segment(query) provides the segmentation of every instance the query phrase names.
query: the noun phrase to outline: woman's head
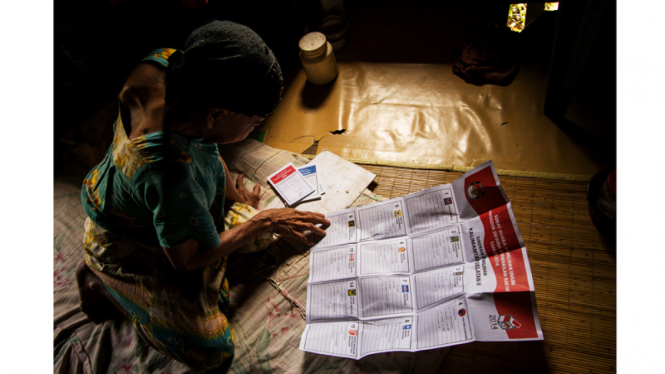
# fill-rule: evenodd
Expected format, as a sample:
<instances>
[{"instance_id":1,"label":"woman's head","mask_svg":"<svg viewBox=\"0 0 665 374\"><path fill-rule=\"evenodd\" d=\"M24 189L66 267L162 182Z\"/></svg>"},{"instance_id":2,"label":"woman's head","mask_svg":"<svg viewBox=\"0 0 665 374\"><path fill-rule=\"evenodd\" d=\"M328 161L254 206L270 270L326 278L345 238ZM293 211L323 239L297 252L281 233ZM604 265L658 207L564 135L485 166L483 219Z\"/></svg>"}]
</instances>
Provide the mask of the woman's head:
<instances>
[{"instance_id":1,"label":"woman's head","mask_svg":"<svg viewBox=\"0 0 665 374\"><path fill-rule=\"evenodd\" d=\"M173 54L170 58L167 73L166 102L177 122L189 122L193 113L204 116L232 114L238 114L251 118L253 123L258 118L264 118L274 111L281 99L283 78L280 66L273 53L256 33L247 27L230 21L213 21L197 29L189 36L184 49ZM215 109L223 109L221 113Z\"/></svg>"}]
</instances>

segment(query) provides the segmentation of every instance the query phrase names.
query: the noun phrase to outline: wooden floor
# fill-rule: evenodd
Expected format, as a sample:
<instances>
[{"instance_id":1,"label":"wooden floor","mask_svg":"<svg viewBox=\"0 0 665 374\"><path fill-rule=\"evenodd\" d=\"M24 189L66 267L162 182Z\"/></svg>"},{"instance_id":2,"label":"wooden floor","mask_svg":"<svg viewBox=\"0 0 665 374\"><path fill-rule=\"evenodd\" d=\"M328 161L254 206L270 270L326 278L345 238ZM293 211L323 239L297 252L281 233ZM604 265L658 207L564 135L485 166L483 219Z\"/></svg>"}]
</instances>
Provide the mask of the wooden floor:
<instances>
[{"instance_id":1,"label":"wooden floor","mask_svg":"<svg viewBox=\"0 0 665 374\"><path fill-rule=\"evenodd\" d=\"M615 244L602 237L591 221L586 198L586 182L550 180L535 178L500 176L500 181L512 203L518 226L525 242L535 284L537 305L545 341L506 343L472 343L453 347L439 373L616 373L616 277ZM373 191L387 199L400 196L444 183L450 183L463 173L434 170L423 170L371 165L361 165L377 175Z\"/></svg>"}]
</instances>

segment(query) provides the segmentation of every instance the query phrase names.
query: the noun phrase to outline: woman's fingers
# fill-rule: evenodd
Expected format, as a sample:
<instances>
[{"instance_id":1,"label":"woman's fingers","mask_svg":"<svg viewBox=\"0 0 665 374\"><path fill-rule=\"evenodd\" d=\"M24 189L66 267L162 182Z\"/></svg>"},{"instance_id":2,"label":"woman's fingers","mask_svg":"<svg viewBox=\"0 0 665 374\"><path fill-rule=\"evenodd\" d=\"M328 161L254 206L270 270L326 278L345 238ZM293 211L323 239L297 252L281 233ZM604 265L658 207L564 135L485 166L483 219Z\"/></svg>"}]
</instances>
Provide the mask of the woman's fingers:
<instances>
[{"instance_id":1,"label":"woman's fingers","mask_svg":"<svg viewBox=\"0 0 665 374\"><path fill-rule=\"evenodd\" d=\"M255 204L252 204L257 206L253 206L258 209L258 203L260 199L261 194L260 191L260 185L257 183L256 183L251 194L251 197L254 203Z\"/></svg>"},{"instance_id":2,"label":"woman's fingers","mask_svg":"<svg viewBox=\"0 0 665 374\"><path fill-rule=\"evenodd\" d=\"M236 180L236 189L241 189L239 188L245 189L243 181L244 177L244 174L239 174Z\"/></svg>"},{"instance_id":3,"label":"woman's fingers","mask_svg":"<svg viewBox=\"0 0 665 374\"><path fill-rule=\"evenodd\" d=\"M240 201L247 204L248 204L257 209L259 204L260 196L260 185L257 183L255 184L251 193L247 189L244 184L244 174L239 174L236 180L236 191L244 201Z\"/></svg>"},{"instance_id":4,"label":"woman's fingers","mask_svg":"<svg viewBox=\"0 0 665 374\"><path fill-rule=\"evenodd\" d=\"M326 235L326 232L320 228L311 223L308 223L300 221L291 221L290 220L289 225L296 230L300 232L309 231L322 237Z\"/></svg>"},{"instance_id":5,"label":"woman's fingers","mask_svg":"<svg viewBox=\"0 0 665 374\"><path fill-rule=\"evenodd\" d=\"M268 216L274 231L282 235L296 238L310 246L314 245L312 241L303 233L308 232L322 237L326 236L326 232L316 225L330 225L330 221L325 218L325 215L319 213L300 211L289 208L282 208L262 212L261 214Z\"/></svg>"},{"instance_id":6,"label":"woman's fingers","mask_svg":"<svg viewBox=\"0 0 665 374\"><path fill-rule=\"evenodd\" d=\"M298 212L297 217L299 220L316 224L329 225L330 225L330 222L326 219L324 215L320 213L300 211L295 211Z\"/></svg>"},{"instance_id":7,"label":"woman's fingers","mask_svg":"<svg viewBox=\"0 0 665 374\"><path fill-rule=\"evenodd\" d=\"M318 217L323 218L325 218L325 215L321 213L316 212L302 211L297 211L304 214Z\"/></svg>"},{"instance_id":8,"label":"woman's fingers","mask_svg":"<svg viewBox=\"0 0 665 374\"><path fill-rule=\"evenodd\" d=\"M304 234L298 231L290 230L286 228L282 228L284 229L278 229L277 232L278 233L285 236L289 237L294 238L309 246L313 246L314 244L311 240L307 238Z\"/></svg>"},{"instance_id":9,"label":"woman's fingers","mask_svg":"<svg viewBox=\"0 0 665 374\"><path fill-rule=\"evenodd\" d=\"M308 246L310 246L310 247L314 245L314 243L303 234L299 232L294 232L294 234L295 238L296 238Z\"/></svg>"}]
</instances>

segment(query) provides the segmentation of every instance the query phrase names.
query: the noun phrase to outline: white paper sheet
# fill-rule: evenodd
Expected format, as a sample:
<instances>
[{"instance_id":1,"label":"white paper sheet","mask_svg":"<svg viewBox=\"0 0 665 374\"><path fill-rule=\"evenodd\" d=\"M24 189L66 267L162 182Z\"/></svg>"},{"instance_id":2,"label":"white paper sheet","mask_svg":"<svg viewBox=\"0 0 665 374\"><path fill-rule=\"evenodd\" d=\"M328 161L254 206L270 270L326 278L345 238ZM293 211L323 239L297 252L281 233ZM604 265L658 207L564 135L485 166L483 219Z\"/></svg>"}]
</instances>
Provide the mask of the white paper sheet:
<instances>
[{"instance_id":1,"label":"white paper sheet","mask_svg":"<svg viewBox=\"0 0 665 374\"><path fill-rule=\"evenodd\" d=\"M367 275L386 273L401 273L406 274L410 273L410 265L411 259L407 238L403 237L389 240L366 242L360 244L359 256L363 258L362 262L363 266L360 270L360 274Z\"/></svg>"},{"instance_id":2,"label":"white paper sheet","mask_svg":"<svg viewBox=\"0 0 665 374\"><path fill-rule=\"evenodd\" d=\"M357 262L358 256L357 245L352 244L347 246L333 247L318 251L312 251L310 257L310 280L314 282L337 279L354 278L357 274Z\"/></svg>"},{"instance_id":3,"label":"white paper sheet","mask_svg":"<svg viewBox=\"0 0 665 374\"><path fill-rule=\"evenodd\" d=\"M301 203L314 200L320 199L322 194L322 190L318 179L317 166L315 165L306 165L308 166L301 167L297 169L299 173L303 176L309 185L314 188L314 192L308 196L300 200Z\"/></svg>"}]
</instances>

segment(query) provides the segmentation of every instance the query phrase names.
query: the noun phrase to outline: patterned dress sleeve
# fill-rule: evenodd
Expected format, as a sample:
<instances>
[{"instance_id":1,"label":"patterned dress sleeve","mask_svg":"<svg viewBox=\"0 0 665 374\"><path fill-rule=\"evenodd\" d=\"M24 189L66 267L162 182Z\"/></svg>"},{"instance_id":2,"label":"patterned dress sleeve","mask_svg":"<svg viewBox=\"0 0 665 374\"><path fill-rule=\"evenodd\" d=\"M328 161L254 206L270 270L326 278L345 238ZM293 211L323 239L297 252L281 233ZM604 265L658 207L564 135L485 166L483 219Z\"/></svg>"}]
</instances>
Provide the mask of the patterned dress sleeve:
<instances>
[{"instance_id":1,"label":"patterned dress sleeve","mask_svg":"<svg viewBox=\"0 0 665 374\"><path fill-rule=\"evenodd\" d=\"M219 236L212 216L209 211L212 202L208 201L205 191L196 180L190 168L185 163L177 162L168 166L168 169L161 170L150 165L141 173L136 193L142 197L148 209L152 211L155 230L161 246L168 248L181 244L189 239L196 239L202 247L214 247L220 244Z\"/></svg>"},{"instance_id":2,"label":"patterned dress sleeve","mask_svg":"<svg viewBox=\"0 0 665 374\"><path fill-rule=\"evenodd\" d=\"M168 65L168 60L172 53L177 50L170 48L159 48L153 50L147 55L142 59L140 63L150 61L158 64L166 68Z\"/></svg>"}]
</instances>

